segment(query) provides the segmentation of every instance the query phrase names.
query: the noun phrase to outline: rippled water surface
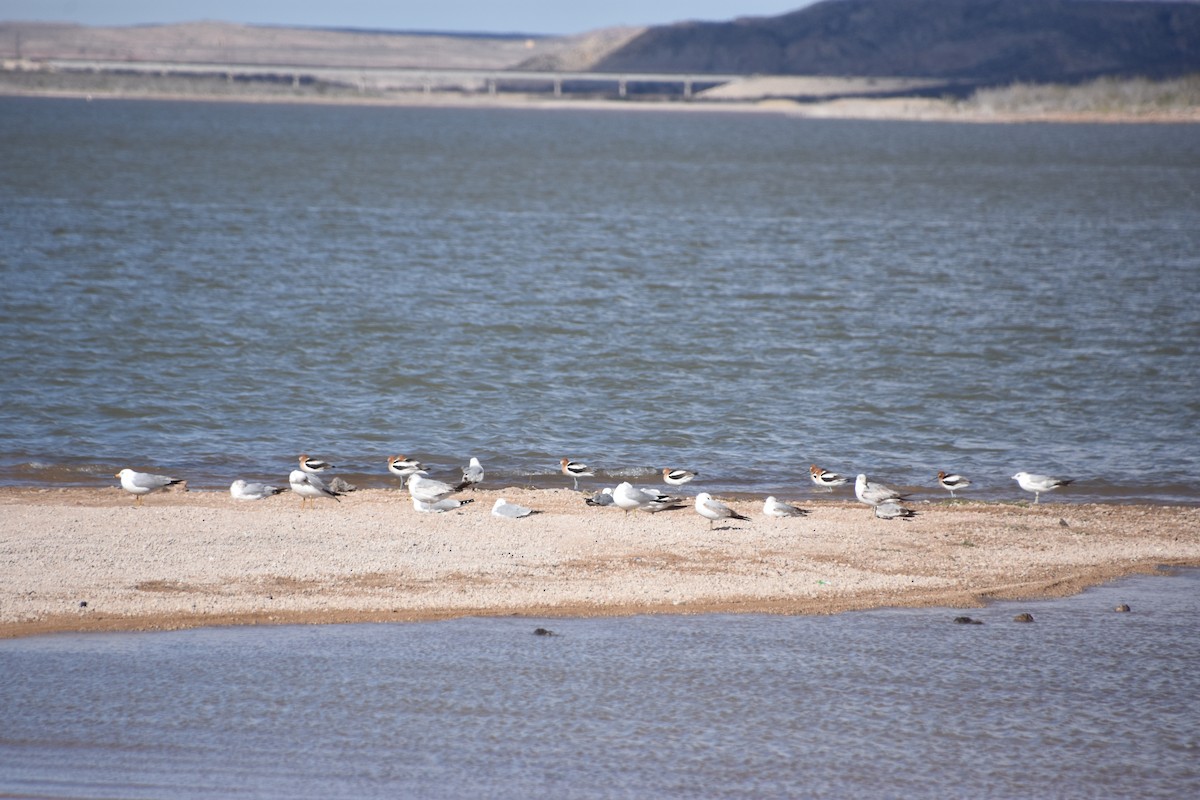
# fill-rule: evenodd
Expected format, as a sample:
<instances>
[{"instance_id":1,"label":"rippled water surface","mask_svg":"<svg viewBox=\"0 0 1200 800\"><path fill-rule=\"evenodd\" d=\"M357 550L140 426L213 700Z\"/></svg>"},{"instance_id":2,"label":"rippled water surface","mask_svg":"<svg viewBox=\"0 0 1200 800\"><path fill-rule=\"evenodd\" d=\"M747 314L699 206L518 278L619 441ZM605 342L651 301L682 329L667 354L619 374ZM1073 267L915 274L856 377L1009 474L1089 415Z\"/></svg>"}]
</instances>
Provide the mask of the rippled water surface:
<instances>
[{"instance_id":1,"label":"rippled water surface","mask_svg":"<svg viewBox=\"0 0 1200 800\"><path fill-rule=\"evenodd\" d=\"M1002 604L967 612L983 625L954 624L955 609L890 610L823 617L645 617L605 620L472 619L426 624L214 629L172 633L61 635L0 642L0 794L17 796L162 798L495 797L791 797L1184 798L1200 794L1200 635L1200 571L1134 578L1063 600ZM1017 612L1033 612L1033 625L1013 622ZM556 635L533 635L539 625Z\"/></svg>"},{"instance_id":2,"label":"rippled water surface","mask_svg":"<svg viewBox=\"0 0 1200 800\"><path fill-rule=\"evenodd\" d=\"M0 99L0 305L0 483L113 485L112 472L127 465L187 477L194 488L226 487L233 477L283 479L299 452L319 453L358 484L388 484L384 458L405 452L449 470L478 455L494 480L562 485L555 471L562 455L635 478L663 465L699 469L713 490L796 493L809 463L931 491L937 469L967 473L979 499L1020 496L1010 476L1021 469L1077 478L1057 499L1196 500L1200 491L1200 139L1195 125L963 125L799 120L777 115L275 106Z\"/></svg>"}]
</instances>

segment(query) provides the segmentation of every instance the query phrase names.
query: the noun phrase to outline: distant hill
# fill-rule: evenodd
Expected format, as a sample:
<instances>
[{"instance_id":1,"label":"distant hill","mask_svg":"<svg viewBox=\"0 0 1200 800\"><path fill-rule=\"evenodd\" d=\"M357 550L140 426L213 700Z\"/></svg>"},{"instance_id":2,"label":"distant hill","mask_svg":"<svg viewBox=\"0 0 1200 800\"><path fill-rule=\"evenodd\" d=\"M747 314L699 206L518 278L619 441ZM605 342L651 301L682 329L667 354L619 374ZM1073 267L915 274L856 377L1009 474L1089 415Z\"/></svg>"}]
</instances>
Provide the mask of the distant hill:
<instances>
[{"instance_id":1,"label":"distant hill","mask_svg":"<svg viewBox=\"0 0 1200 800\"><path fill-rule=\"evenodd\" d=\"M723 23L689 22L651 28L595 62L593 68L600 71L698 72L943 78L982 84L1076 82L1102 76L1165 78L1200 72L1200 4L1193 2L1090 0L828 0L788 14L766 18L745 18Z\"/></svg>"},{"instance_id":2,"label":"distant hill","mask_svg":"<svg viewBox=\"0 0 1200 800\"><path fill-rule=\"evenodd\" d=\"M33 60L62 59L108 62L188 62L222 64L287 65L381 69L410 68L455 69L509 69L528 59L559 60L578 70L578 54L583 54L587 65L645 29L637 28L596 31L569 37L520 37L508 35L373 31L257 26L208 21L163 25L96 27L62 23L0 22L0 58Z\"/></svg>"}]
</instances>

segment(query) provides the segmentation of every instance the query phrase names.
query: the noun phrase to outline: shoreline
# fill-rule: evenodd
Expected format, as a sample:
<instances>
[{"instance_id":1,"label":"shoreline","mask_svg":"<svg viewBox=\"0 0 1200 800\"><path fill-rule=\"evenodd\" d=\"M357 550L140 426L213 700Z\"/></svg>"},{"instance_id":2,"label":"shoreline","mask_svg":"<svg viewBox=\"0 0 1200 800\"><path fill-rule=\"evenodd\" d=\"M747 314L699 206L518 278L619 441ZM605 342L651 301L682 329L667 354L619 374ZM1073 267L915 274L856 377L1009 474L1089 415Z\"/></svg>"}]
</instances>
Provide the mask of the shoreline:
<instances>
[{"instance_id":1,"label":"shoreline","mask_svg":"<svg viewBox=\"0 0 1200 800\"><path fill-rule=\"evenodd\" d=\"M418 92L386 96L322 95L255 93L195 93L160 91L93 91L69 88L28 90L0 84L0 97L17 98L72 99L94 102L109 100L134 101L345 106L349 107L544 110L580 110L774 114L806 119L927 122L974 124L1200 124L1200 108L1179 109L1168 112L1142 113L1119 112L1011 111L982 111L927 98L847 99L807 102L773 98L737 100L642 100L556 99L513 93L496 96L447 93L428 95Z\"/></svg>"},{"instance_id":2,"label":"shoreline","mask_svg":"<svg viewBox=\"0 0 1200 800\"><path fill-rule=\"evenodd\" d=\"M828 614L887 607L978 607L990 602L1067 596L1108 581L1165 567L1200 567L1200 507L1045 503L1038 505L945 500L914 504L919 516L909 521L876 520L867 506L845 499L796 500L810 515L781 521L762 516L760 500L729 498L729 505L752 519L711 526L689 506L656 514L586 506L582 494L566 489L490 489L460 494L475 501L457 512L418 514L401 490L367 489L304 510L291 493L246 503L214 492L157 492L139 506L121 489L39 489L0 487L0 639L66 632L173 630L208 626L433 621L471 616L590 617L650 614ZM489 511L498 496L542 512L521 520L497 519Z\"/></svg>"}]
</instances>

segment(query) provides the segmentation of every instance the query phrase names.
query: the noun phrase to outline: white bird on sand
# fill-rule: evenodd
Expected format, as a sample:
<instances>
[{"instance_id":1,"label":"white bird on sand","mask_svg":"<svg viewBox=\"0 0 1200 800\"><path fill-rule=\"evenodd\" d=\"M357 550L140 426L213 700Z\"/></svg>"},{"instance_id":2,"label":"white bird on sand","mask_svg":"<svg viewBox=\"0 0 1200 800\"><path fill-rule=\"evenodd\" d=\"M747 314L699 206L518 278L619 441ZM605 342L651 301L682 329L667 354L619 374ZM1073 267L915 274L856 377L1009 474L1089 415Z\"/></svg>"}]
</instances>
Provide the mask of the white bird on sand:
<instances>
[{"instance_id":1,"label":"white bird on sand","mask_svg":"<svg viewBox=\"0 0 1200 800\"><path fill-rule=\"evenodd\" d=\"M425 471L418 471L410 475L407 482L408 489L412 497L427 503L435 503L465 488L468 484L464 482L454 485L426 477Z\"/></svg>"},{"instance_id":2,"label":"white bird on sand","mask_svg":"<svg viewBox=\"0 0 1200 800\"><path fill-rule=\"evenodd\" d=\"M164 489L169 486L184 483L184 480L156 474L137 472L126 467L113 476L120 479L121 486L126 491L135 495L135 505L140 505L143 496L155 491Z\"/></svg>"},{"instance_id":3,"label":"white bird on sand","mask_svg":"<svg viewBox=\"0 0 1200 800\"><path fill-rule=\"evenodd\" d=\"M643 490L632 486L629 482L621 482L613 491L613 502L627 513L632 510L642 509L660 501L659 497Z\"/></svg>"},{"instance_id":4,"label":"white bird on sand","mask_svg":"<svg viewBox=\"0 0 1200 800\"><path fill-rule=\"evenodd\" d=\"M1074 479L1062 479L1044 475L1019 472L1013 476L1023 490L1035 493L1035 503L1038 503L1041 492L1047 492L1071 484Z\"/></svg>"},{"instance_id":5,"label":"white bird on sand","mask_svg":"<svg viewBox=\"0 0 1200 800\"><path fill-rule=\"evenodd\" d=\"M300 471L310 474L316 474L335 467L334 465L323 460L311 457L306 454L301 454L298 459Z\"/></svg>"},{"instance_id":6,"label":"white bird on sand","mask_svg":"<svg viewBox=\"0 0 1200 800\"><path fill-rule=\"evenodd\" d=\"M612 487L606 487L593 495L585 498L585 503L590 506L606 507L614 505L613 493L614 491Z\"/></svg>"},{"instance_id":7,"label":"white bird on sand","mask_svg":"<svg viewBox=\"0 0 1200 800\"><path fill-rule=\"evenodd\" d=\"M688 483L697 477L699 473L683 469L664 468L662 471L664 482L670 485L678 486Z\"/></svg>"},{"instance_id":8,"label":"white bird on sand","mask_svg":"<svg viewBox=\"0 0 1200 800\"><path fill-rule=\"evenodd\" d=\"M473 491L477 484L481 483L484 477L484 470L478 458L476 457L471 457L468 466L463 469L463 481L471 487Z\"/></svg>"},{"instance_id":9,"label":"white bird on sand","mask_svg":"<svg viewBox=\"0 0 1200 800\"><path fill-rule=\"evenodd\" d=\"M800 508L780 502L773 496L768 496L764 502L763 511L765 515L779 518L792 517L806 516L809 512Z\"/></svg>"},{"instance_id":10,"label":"white bird on sand","mask_svg":"<svg viewBox=\"0 0 1200 800\"><path fill-rule=\"evenodd\" d=\"M971 485L970 481L962 475L954 474L948 474L940 470L937 474L937 479L940 486L950 492L952 499L955 495L955 491L967 488Z\"/></svg>"},{"instance_id":11,"label":"white bird on sand","mask_svg":"<svg viewBox=\"0 0 1200 800\"><path fill-rule=\"evenodd\" d=\"M578 481L579 477L590 476L596 475L593 470L583 463L573 461L567 458L562 458L560 461L560 468L562 473L574 479L574 488L578 490Z\"/></svg>"},{"instance_id":12,"label":"white bird on sand","mask_svg":"<svg viewBox=\"0 0 1200 800\"><path fill-rule=\"evenodd\" d=\"M824 488L830 492L836 487L844 485L848 482L848 478L832 472L823 469L814 464L810 466L810 477L812 481L816 486Z\"/></svg>"},{"instance_id":13,"label":"white bird on sand","mask_svg":"<svg viewBox=\"0 0 1200 800\"><path fill-rule=\"evenodd\" d=\"M697 513L710 520L710 530L716 520L728 519L750 520L742 515L720 502L712 498L711 493L703 492L696 496L694 505Z\"/></svg>"},{"instance_id":14,"label":"white bird on sand","mask_svg":"<svg viewBox=\"0 0 1200 800\"><path fill-rule=\"evenodd\" d=\"M882 519L908 519L916 516L917 511L902 506L898 501L890 500L875 506L874 511L876 517Z\"/></svg>"},{"instance_id":15,"label":"white bird on sand","mask_svg":"<svg viewBox=\"0 0 1200 800\"><path fill-rule=\"evenodd\" d=\"M684 498L672 495L654 487L647 487L640 490L652 498L651 502L640 509L650 513L656 513L661 511L670 510L681 507L684 503Z\"/></svg>"},{"instance_id":16,"label":"white bird on sand","mask_svg":"<svg viewBox=\"0 0 1200 800\"><path fill-rule=\"evenodd\" d=\"M498 498L495 503L492 509L492 515L514 519L528 516L536 512L532 509L521 506L507 501L502 498Z\"/></svg>"},{"instance_id":17,"label":"white bird on sand","mask_svg":"<svg viewBox=\"0 0 1200 800\"><path fill-rule=\"evenodd\" d=\"M899 501L904 499L901 493L883 484L870 482L865 474L859 474L856 479L855 488L855 494L859 501L872 506L877 506L882 503L890 501Z\"/></svg>"},{"instance_id":18,"label":"white bird on sand","mask_svg":"<svg viewBox=\"0 0 1200 800\"><path fill-rule=\"evenodd\" d=\"M441 513L457 509L464 505L474 502L474 499L467 499L447 498L434 502L426 502L412 497L412 503L415 511L422 513Z\"/></svg>"},{"instance_id":19,"label":"white bird on sand","mask_svg":"<svg viewBox=\"0 0 1200 800\"><path fill-rule=\"evenodd\" d=\"M307 507L307 500L327 497L339 502L338 498L340 493L334 491L325 485L323 481L315 475L306 473L298 469L292 471L289 475L289 481L292 491L301 497L302 508Z\"/></svg>"},{"instance_id":20,"label":"white bird on sand","mask_svg":"<svg viewBox=\"0 0 1200 800\"><path fill-rule=\"evenodd\" d=\"M262 483L249 483L241 479L231 482L230 493L233 498L239 500L258 500L275 495L284 491L280 488Z\"/></svg>"},{"instance_id":21,"label":"white bird on sand","mask_svg":"<svg viewBox=\"0 0 1200 800\"><path fill-rule=\"evenodd\" d=\"M416 472L425 470L426 468L422 463L415 459L410 459L403 455L398 455L387 458L387 467L390 472L403 480L407 478Z\"/></svg>"}]
</instances>

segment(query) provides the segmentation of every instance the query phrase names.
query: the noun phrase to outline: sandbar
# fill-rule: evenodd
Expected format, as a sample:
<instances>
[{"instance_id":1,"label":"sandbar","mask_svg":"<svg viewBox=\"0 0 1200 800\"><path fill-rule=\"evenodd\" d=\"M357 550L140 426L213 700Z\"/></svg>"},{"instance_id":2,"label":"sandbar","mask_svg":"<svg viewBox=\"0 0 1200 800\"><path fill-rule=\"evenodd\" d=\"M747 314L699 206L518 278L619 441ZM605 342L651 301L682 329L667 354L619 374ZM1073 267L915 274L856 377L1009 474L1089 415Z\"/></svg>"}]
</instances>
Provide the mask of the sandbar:
<instances>
[{"instance_id":1,"label":"sandbar","mask_svg":"<svg viewBox=\"0 0 1200 800\"><path fill-rule=\"evenodd\" d=\"M158 492L139 505L119 488L44 488L0 487L0 638L72 631L165 630L204 626L422 621L471 616L574 617L719 613L825 614L881 607L977 607L991 600L1064 596L1122 576L1175 566L1200 566L1200 509L1188 506L931 502L914 504L919 516L909 520L880 520L852 498L802 493L792 500L811 512L801 519L766 518L759 498L725 498L751 521L711 524L689 507L653 514L587 506L580 491L513 487L464 493L475 501L455 512L418 514L402 489L369 489L302 507L300 498L288 492L256 502L237 501L220 492ZM495 517L489 511L498 496L540 511L517 521Z\"/></svg>"}]
</instances>

